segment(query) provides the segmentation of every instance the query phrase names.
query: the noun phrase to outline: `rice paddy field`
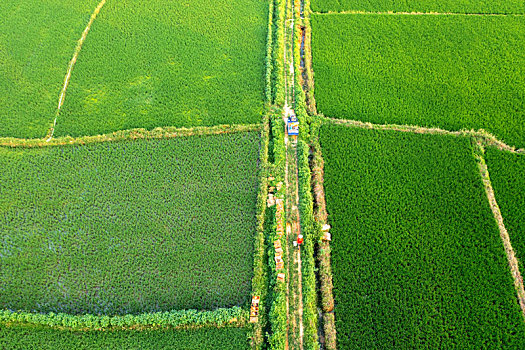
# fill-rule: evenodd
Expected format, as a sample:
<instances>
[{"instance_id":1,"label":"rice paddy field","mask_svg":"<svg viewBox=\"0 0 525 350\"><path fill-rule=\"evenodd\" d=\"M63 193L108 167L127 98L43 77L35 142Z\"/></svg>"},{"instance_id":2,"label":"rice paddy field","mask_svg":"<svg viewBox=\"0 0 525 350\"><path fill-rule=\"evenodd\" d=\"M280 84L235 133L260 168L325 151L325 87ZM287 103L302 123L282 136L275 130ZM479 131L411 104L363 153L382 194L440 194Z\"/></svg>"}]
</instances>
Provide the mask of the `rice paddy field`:
<instances>
[{"instance_id":1,"label":"rice paddy field","mask_svg":"<svg viewBox=\"0 0 525 350\"><path fill-rule=\"evenodd\" d=\"M368 349L525 349L525 292L523 282L525 242L525 1L437 0L237 0L3 0L0 7L0 350L25 349L325 350ZM296 115L300 131L297 138L287 134L287 117Z\"/></svg>"},{"instance_id":2,"label":"rice paddy field","mask_svg":"<svg viewBox=\"0 0 525 350\"><path fill-rule=\"evenodd\" d=\"M32 149L0 149L0 183L0 308L15 310L77 314L121 315L187 309L210 310L220 307L242 306L248 303L251 290L256 205L259 137L256 132L208 136L198 136L160 140L98 143L85 146L51 147Z\"/></svg>"},{"instance_id":3,"label":"rice paddy field","mask_svg":"<svg viewBox=\"0 0 525 350\"><path fill-rule=\"evenodd\" d=\"M325 165L325 184L328 213L332 227L332 260L338 349L364 348L391 349L424 348L522 348L525 344L525 328L497 227L487 202L469 139L455 137L357 129L328 124L322 128L320 137Z\"/></svg>"},{"instance_id":4,"label":"rice paddy field","mask_svg":"<svg viewBox=\"0 0 525 350\"><path fill-rule=\"evenodd\" d=\"M488 148L486 153L487 157L487 164L498 204L502 213L506 229L508 230L511 241L521 265L523 268L525 261L525 159L525 155L519 155L504 151L500 151L493 148Z\"/></svg>"},{"instance_id":5,"label":"rice paddy field","mask_svg":"<svg viewBox=\"0 0 525 350\"><path fill-rule=\"evenodd\" d=\"M163 331L147 331L143 332L129 331L102 332L96 331L84 332L59 331L40 328L6 327L0 326L0 344L10 344L9 349L17 350L34 349L136 349L155 349L188 350L202 349L219 350L237 350L248 349L246 338L246 329L240 328L210 329Z\"/></svg>"},{"instance_id":6,"label":"rice paddy field","mask_svg":"<svg viewBox=\"0 0 525 350\"><path fill-rule=\"evenodd\" d=\"M318 111L331 118L351 119L375 123L405 124L456 130L484 129L510 145L525 147L525 17L480 16L354 15L349 14L319 15L313 14L312 19L312 51L315 76L315 91Z\"/></svg>"},{"instance_id":7,"label":"rice paddy field","mask_svg":"<svg viewBox=\"0 0 525 350\"><path fill-rule=\"evenodd\" d=\"M65 77L68 64L71 59L77 42L98 2L94 0L26 0L16 1L9 0L0 2L0 118L0 136L6 136L22 138L33 138L44 137L52 125L58 103L59 94Z\"/></svg>"},{"instance_id":8,"label":"rice paddy field","mask_svg":"<svg viewBox=\"0 0 525 350\"><path fill-rule=\"evenodd\" d=\"M124 129L139 128L151 129L160 126L188 127L227 124L250 124L259 122L263 113L265 64L268 6L267 1L245 0L235 2L202 0L192 1L169 0L159 1L128 0L124 1L108 1L93 25L79 57L56 129L56 136L76 136L100 134Z\"/></svg>"},{"instance_id":9,"label":"rice paddy field","mask_svg":"<svg viewBox=\"0 0 525 350\"><path fill-rule=\"evenodd\" d=\"M521 14L525 13L525 4L521 0L498 1L476 0L445 0L441 1L431 0L406 0L402 1L396 0L312 0L311 6L313 11L324 12L358 11L377 12L384 12L388 11L395 12L451 13L470 14Z\"/></svg>"}]
</instances>

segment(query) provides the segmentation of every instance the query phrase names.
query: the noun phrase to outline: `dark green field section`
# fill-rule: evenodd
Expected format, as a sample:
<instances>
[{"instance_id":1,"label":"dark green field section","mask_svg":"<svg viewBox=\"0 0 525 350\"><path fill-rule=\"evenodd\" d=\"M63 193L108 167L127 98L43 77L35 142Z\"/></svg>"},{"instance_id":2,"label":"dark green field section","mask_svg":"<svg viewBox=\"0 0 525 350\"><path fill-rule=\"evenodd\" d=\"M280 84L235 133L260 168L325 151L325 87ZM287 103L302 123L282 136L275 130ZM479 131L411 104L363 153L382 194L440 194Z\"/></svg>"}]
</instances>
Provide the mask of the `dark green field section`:
<instances>
[{"instance_id":1,"label":"dark green field section","mask_svg":"<svg viewBox=\"0 0 525 350\"><path fill-rule=\"evenodd\" d=\"M259 137L256 132L208 136L198 136L160 140L94 144L85 146L51 147L36 149L0 149L0 255L0 308L29 311L102 314L106 315L187 309L212 309L246 304L251 290L257 185Z\"/></svg>"},{"instance_id":2,"label":"dark green field section","mask_svg":"<svg viewBox=\"0 0 525 350\"><path fill-rule=\"evenodd\" d=\"M329 222L332 226L332 260L338 349L473 349L486 348L525 349L525 325L517 300L510 271L497 227L489 206L468 138L358 129L326 125L321 129L321 144L325 165L325 185Z\"/></svg>"},{"instance_id":3,"label":"dark green field section","mask_svg":"<svg viewBox=\"0 0 525 350\"><path fill-rule=\"evenodd\" d=\"M390 11L397 12L429 12L471 14L521 14L525 13L525 3L521 0L498 0L496 1L484 0L388 0L312 0L311 5L313 11L324 12L358 11L377 12L386 12Z\"/></svg>"},{"instance_id":4,"label":"dark green field section","mask_svg":"<svg viewBox=\"0 0 525 350\"><path fill-rule=\"evenodd\" d=\"M263 109L268 3L260 0L222 1L201 0L191 1L170 0L158 1L131 0L127 1L108 1L95 22L84 45L73 74L63 110L57 125L56 135L91 135L139 127L149 129L160 126L207 126L225 124L252 124L260 121Z\"/></svg>"},{"instance_id":5,"label":"dark green field section","mask_svg":"<svg viewBox=\"0 0 525 350\"><path fill-rule=\"evenodd\" d=\"M376 123L408 124L429 127L438 127L450 130L471 129L484 129L509 144L520 147L525 146L525 17L459 16L317 15L312 15L312 28L313 66L315 73L315 91L318 110L328 117L359 120Z\"/></svg>"},{"instance_id":6,"label":"dark green field section","mask_svg":"<svg viewBox=\"0 0 525 350\"><path fill-rule=\"evenodd\" d=\"M520 263L520 269L524 274L525 252L525 155L520 155L498 150L493 148L488 148L486 152L487 163L491 180L495 193L497 202L501 210L505 226L510 236L511 242Z\"/></svg>"},{"instance_id":7,"label":"dark green field section","mask_svg":"<svg viewBox=\"0 0 525 350\"><path fill-rule=\"evenodd\" d=\"M44 137L53 123L60 93L69 63L73 55L76 44L88 22L91 14L99 1L90 0L1 0L0 6L0 136L27 138Z\"/></svg>"},{"instance_id":8,"label":"dark green field section","mask_svg":"<svg viewBox=\"0 0 525 350\"><path fill-rule=\"evenodd\" d=\"M118 349L127 350L131 349L158 350L164 349L179 350L237 350L248 349L247 330L240 328L181 330L149 331L102 331L80 332L63 331L37 328L27 328L7 327L0 326L0 345L1 349L17 350L40 349L52 350L89 349L105 349L109 350Z\"/></svg>"}]
</instances>

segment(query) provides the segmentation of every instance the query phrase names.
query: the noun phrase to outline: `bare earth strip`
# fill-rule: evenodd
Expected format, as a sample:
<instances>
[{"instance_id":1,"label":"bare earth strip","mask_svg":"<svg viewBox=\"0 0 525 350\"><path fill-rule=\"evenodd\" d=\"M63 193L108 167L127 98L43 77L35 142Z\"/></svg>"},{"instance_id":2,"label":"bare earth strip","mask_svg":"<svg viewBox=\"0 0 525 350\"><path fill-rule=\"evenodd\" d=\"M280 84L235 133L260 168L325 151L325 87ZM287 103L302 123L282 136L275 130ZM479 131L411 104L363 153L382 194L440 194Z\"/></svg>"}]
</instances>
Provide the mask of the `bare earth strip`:
<instances>
[{"instance_id":1,"label":"bare earth strip","mask_svg":"<svg viewBox=\"0 0 525 350\"><path fill-rule=\"evenodd\" d=\"M66 91L68 87L71 76L72 71L77 60L79 53L86 38L93 22L106 2L106 0L101 0L101 1L96 8L92 14L89 21L80 38L75 49L73 57L70 62L68 68L64 81L64 84L59 97L58 105L54 121L52 126L48 133L47 141L50 141L53 137L58 117L65 98Z\"/></svg>"},{"instance_id":2,"label":"bare earth strip","mask_svg":"<svg viewBox=\"0 0 525 350\"><path fill-rule=\"evenodd\" d=\"M474 145L475 149L475 156L478 162L479 169L490 206L499 228L500 234L504 247L512 275L514 280L514 284L524 319L525 317L525 291L523 283L523 279L519 270L518 263L510 239L509 235L504 224L502 215L499 207L497 203L486 163L484 157L484 153L483 140L477 138Z\"/></svg>"},{"instance_id":3,"label":"bare earth strip","mask_svg":"<svg viewBox=\"0 0 525 350\"><path fill-rule=\"evenodd\" d=\"M381 12L359 11L351 10L349 11L343 11L313 12L313 14L318 15L335 15L339 14L343 15L345 14L360 15L418 15L441 16L511 16L520 17L525 16L524 14L487 13L463 13L441 12L403 12L385 11Z\"/></svg>"}]
</instances>

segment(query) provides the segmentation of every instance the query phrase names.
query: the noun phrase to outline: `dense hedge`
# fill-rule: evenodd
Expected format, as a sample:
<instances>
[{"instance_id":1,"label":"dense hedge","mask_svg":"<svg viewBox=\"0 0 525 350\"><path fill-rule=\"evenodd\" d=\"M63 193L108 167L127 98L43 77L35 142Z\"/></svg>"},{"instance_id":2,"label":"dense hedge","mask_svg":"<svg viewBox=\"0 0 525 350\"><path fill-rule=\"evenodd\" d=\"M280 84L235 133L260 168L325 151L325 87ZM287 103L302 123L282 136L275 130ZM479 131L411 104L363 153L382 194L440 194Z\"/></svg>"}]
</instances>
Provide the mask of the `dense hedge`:
<instances>
[{"instance_id":1,"label":"dense hedge","mask_svg":"<svg viewBox=\"0 0 525 350\"><path fill-rule=\"evenodd\" d=\"M85 315L72 315L61 313L47 313L47 314L24 312L18 312L7 310L0 310L0 324L5 325L35 325L70 330L79 330L86 331L106 329L169 328L191 328L207 326L208 327L221 327L231 324L237 326L241 326L246 323L248 314L246 310L239 307L233 307L228 309L219 309L212 311L185 310L164 312L149 313L136 315L108 316L87 314Z\"/></svg>"},{"instance_id":2,"label":"dense hedge","mask_svg":"<svg viewBox=\"0 0 525 350\"><path fill-rule=\"evenodd\" d=\"M469 138L438 135L423 135L401 132L369 130L332 125L322 127L321 142L325 164L325 185L329 218L332 229L332 261L338 348L388 349L393 348L525 348L525 327L498 229L488 203Z\"/></svg>"}]
</instances>

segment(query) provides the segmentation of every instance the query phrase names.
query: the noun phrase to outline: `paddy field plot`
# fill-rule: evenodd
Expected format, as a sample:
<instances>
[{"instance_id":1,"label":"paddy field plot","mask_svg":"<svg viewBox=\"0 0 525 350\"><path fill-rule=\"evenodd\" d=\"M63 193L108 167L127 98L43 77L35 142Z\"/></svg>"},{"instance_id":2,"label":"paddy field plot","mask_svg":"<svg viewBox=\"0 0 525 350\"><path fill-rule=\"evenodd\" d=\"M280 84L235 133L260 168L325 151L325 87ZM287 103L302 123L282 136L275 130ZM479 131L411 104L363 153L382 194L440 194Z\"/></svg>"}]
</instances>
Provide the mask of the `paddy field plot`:
<instances>
[{"instance_id":1,"label":"paddy field plot","mask_svg":"<svg viewBox=\"0 0 525 350\"><path fill-rule=\"evenodd\" d=\"M248 349L247 330L242 328L223 328L219 329L213 328L208 329L178 330L143 331L101 331L79 332L63 331L43 328L27 327L10 327L0 326L0 344L10 344L9 349L15 350L36 349L46 349L50 350L67 349L162 349L178 350L199 349L235 350Z\"/></svg>"},{"instance_id":2,"label":"paddy field plot","mask_svg":"<svg viewBox=\"0 0 525 350\"><path fill-rule=\"evenodd\" d=\"M313 66L315 73L315 91L318 110L328 117L358 120L375 123L407 124L456 130L465 129L485 129L508 144L519 147L525 147L525 17L478 16L342 15L312 15L312 42Z\"/></svg>"},{"instance_id":3,"label":"paddy field plot","mask_svg":"<svg viewBox=\"0 0 525 350\"><path fill-rule=\"evenodd\" d=\"M0 121L0 136L27 138L44 137L53 123L60 93L69 62L72 57L76 44L88 22L92 11L98 5L98 0L2 0L0 4Z\"/></svg>"},{"instance_id":4,"label":"paddy field plot","mask_svg":"<svg viewBox=\"0 0 525 350\"><path fill-rule=\"evenodd\" d=\"M481 0L406 0L402 1L398 0L312 0L311 6L314 11L325 12L357 11L378 12L427 12L452 13L491 14L521 14L525 13L525 3L520 0L501 0L497 1Z\"/></svg>"},{"instance_id":5,"label":"paddy field plot","mask_svg":"<svg viewBox=\"0 0 525 350\"><path fill-rule=\"evenodd\" d=\"M378 131L327 125L321 129L321 144L325 165L325 185L329 222L332 226L332 264L338 349L361 348L374 349L405 348L523 348L525 344L525 326L514 288L513 282L497 226L487 201L478 168L472 153L470 139L436 135L425 135L388 131Z\"/></svg>"},{"instance_id":6,"label":"paddy field plot","mask_svg":"<svg viewBox=\"0 0 525 350\"><path fill-rule=\"evenodd\" d=\"M520 263L520 270L524 273L525 253L525 155L520 155L498 150L493 148L487 148L486 153L487 163L492 184L496 196L496 200L501 211L504 220L504 224L509 234L511 242Z\"/></svg>"},{"instance_id":7,"label":"paddy field plot","mask_svg":"<svg viewBox=\"0 0 525 350\"><path fill-rule=\"evenodd\" d=\"M160 126L188 127L227 124L248 124L257 123L261 120L264 104L264 85L268 6L267 1L243 0L234 2L205 0L187 1L173 0L157 1L129 0L125 1L108 1L93 24L77 61L62 111L57 123L55 136L73 136L90 135L140 127L150 129Z\"/></svg>"},{"instance_id":8,"label":"paddy field plot","mask_svg":"<svg viewBox=\"0 0 525 350\"><path fill-rule=\"evenodd\" d=\"M98 143L84 146L48 147L33 149L0 149L0 248L0 308L15 310L77 314L133 314L180 309L211 309L247 304L250 295L253 261L253 238L255 234L259 136L256 132L208 136L194 136L160 140Z\"/></svg>"}]
</instances>

